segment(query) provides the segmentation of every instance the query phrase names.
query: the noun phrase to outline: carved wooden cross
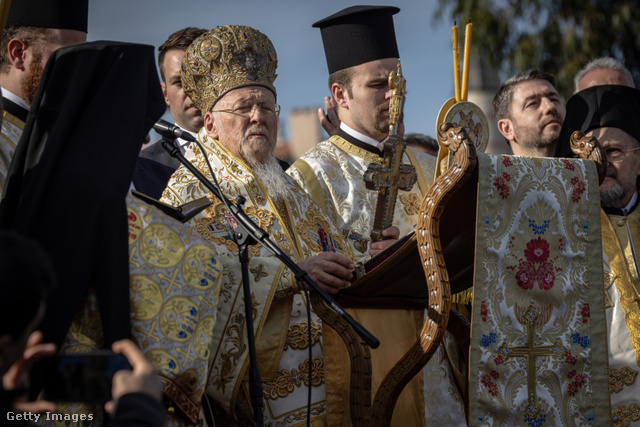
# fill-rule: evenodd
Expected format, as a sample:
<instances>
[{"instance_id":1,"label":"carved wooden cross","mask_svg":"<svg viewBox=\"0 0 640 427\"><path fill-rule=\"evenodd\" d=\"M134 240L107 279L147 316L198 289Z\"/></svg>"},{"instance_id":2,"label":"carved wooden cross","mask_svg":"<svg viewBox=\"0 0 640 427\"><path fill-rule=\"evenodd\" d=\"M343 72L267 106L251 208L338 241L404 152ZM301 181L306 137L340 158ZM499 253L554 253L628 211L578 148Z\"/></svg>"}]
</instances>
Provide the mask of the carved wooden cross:
<instances>
[{"instance_id":1,"label":"carved wooden cross","mask_svg":"<svg viewBox=\"0 0 640 427\"><path fill-rule=\"evenodd\" d=\"M417 180L417 174L413 165L403 163L404 153L406 145L400 137L393 135L388 138L384 145L384 155L381 163L371 163L364 175L367 190L378 190L378 197L373 227L371 234L371 239L373 242L383 240L382 231L392 225L398 190L410 191Z\"/></svg>"},{"instance_id":2,"label":"carved wooden cross","mask_svg":"<svg viewBox=\"0 0 640 427\"><path fill-rule=\"evenodd\" d=\"M528 403L525 411L532 419L537 417L540 413L541 407L537 404L535 357L555 356L559 358L563 358L567 350L558 340L552 345L535 346L535 321L540 314L530 305L525 314L525 316L528 320L526 325L527 329L527 344L524 346L508 346L505 341L497 351L505 360L510 357L527 357L527 381Z\"/></svg>"},{"instance_id":3,"label":"carved wooden cross","mask_svg":"<svg viewBox=\"0 0 640 427\"><path fill-rule=\"evenodd\" d=\"M363 176L367 189L378 190L378 197L373 227L370 235L373 242L383 240L382 231L392 225L397 196L399 188L409 192L417 180L417 175L414 166L403 164L404 152L407 144L397 135L397 127L402 111L402 105L406 91L406 81L402 75L401 64L398 58L397 70L390 73L388 81L389 88L393 90L389 105L389 138L384 142L382 164L372 162Z\"/></svg>"}]
</instances>

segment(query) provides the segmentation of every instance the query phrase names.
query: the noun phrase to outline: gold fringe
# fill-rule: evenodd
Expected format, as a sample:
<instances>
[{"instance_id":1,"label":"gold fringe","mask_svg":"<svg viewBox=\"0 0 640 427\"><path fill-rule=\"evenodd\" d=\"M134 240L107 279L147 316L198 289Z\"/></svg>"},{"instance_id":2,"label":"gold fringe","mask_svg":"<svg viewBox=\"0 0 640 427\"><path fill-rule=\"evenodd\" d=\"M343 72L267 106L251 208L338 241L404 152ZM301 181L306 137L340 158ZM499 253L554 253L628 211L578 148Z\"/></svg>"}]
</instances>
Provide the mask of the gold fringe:
<instances>
[{"instance_id":1,"label":"gold fringe","mask_svg":"<svg viewBox=\"0 0 640 427\"><path fill-rule=\"evenodd\" d=\"M465 290L458 293L452 295L451 298L451 303L455 303L460 304L467 305L471 303L473 299L473 290L474 289L470 288Z\"/></svg>"}]
</instances>

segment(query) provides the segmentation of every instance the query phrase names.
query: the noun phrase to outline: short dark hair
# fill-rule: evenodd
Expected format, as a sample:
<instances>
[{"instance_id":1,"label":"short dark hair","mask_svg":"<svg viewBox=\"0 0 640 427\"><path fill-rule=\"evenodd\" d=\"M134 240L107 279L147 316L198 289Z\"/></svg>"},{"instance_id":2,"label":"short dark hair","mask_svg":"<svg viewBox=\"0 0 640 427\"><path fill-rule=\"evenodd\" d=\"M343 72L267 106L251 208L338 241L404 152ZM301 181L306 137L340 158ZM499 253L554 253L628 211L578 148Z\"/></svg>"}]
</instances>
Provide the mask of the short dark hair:
<instances>
[{"instance_id":1,"label":"short dark hair","mask_svg":"<svg viewBox=\"0 0 640 427\"><path fill-rule=\"evenodd\" d=\"M551 74L535 69L531 69L514 75L502 84L495 95L492 102L492 109L494 117L496 121L509 117L509 108L511 104L515 86L523 82L534 80L547 80L557 91L556 81L555 77Z\"/></svg>"},{"instance_id":2,"label":"short dark hair","mask_svg":"<svg viewBox=\"0 0 640 427\"><path fill-rule=\"evenodd\" d=\"M424 134L418 133L408 133L404 135L403 139L408 146L414 146L421 147L426 149L437 153L439 151L439 147L438 143L435 139L430 136Z\"/></svg>"},{"instance_id":3,"label":"short dark hair","mask_svg":"<svg viewBox=\"0 0 640 427\"><path fill-rule=\"evenodd\" d=\"M20 39L28 46L33 47L35 52L41 52L48 42L49 37L52 29L46 28L12 25L4 29L2 36L0 39L0 73L7 73L11 66L11 62L8 51L8 45L11 40L16 38Z\"/></svg>"},{"instance_id":4,"label":"short dark hair","mask_svg":"<svg viewBox=\"0 0 640 427\"><path fill-rule=\"evenodd\" d=\"M346 88L349 97L353 97L351 84L353 77L355 73L355 67L349 67L330 74L328 82L329 87L330 91L334 83L340 84Z\"/></svg>"},{"instance_id":5,"label":"short dark hair","mask_svg":"<svg viewBox=\"0 0 640 427\"><path fill-rule=\"evenodd\" d=\"M25 331L27 327L35 318L48 293L55 284L55 272L49 256L37 242L13 231L0 231L0 289L2 293L0 300L0 335L8 334L16 341Z\"/></svg>"},{"instance_id":6,"label":"short dark hair","mask_svg":"<svg viewBox=\"0 0 640 427\"><path fill-rule=\"evenodd\" d=\"M158 65L162 81L166 82L164 74L164 69L163 62L165 55L169 50L176 49L186 51L193 41L201 35L208 31L205 29L194 27L188 27L172 33L169 37L158 49L159 54L158 57Z\"/></svg>"}]
</instances>

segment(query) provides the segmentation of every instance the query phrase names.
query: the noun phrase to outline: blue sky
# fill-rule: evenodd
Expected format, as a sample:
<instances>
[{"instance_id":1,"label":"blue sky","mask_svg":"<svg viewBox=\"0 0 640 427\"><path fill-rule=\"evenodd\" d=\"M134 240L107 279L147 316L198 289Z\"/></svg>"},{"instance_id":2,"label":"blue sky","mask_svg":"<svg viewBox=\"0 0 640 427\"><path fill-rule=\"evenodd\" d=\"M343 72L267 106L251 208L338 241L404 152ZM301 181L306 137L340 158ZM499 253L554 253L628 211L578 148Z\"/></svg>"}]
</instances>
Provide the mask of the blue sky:
<instances>
[{"instance_id":1,"label":"blue sky","mask_svg":"<svg viewBox=\"0 0 640 427\"><path fill-rule=\"evenodd\" d=\"M284 134L288 134L286 118L288 111L293 108L322 105L323 97L328 94L327 81L328 73L319 29L310 27L312 23L356 3L333 0L318 1L298 0L271 1L261 0L181 0L89 0L89 41L102 40L126 41L153 45L157 49L173 31L189 26L194 26L209 29L221 25L241 24L251 26L266 34L273 42L278 55L278 76L275 83L278 93L278 101L284 111L281 115ZM437 114L444 102L453 96L451 33L452 21L433 22L433 12L436 6L436 0L397 0L391 2L371 0L363 4L392 5L402 9L394 18L396 33L408 94L405 110L406 132L420 132L434 135ZM460 30L461 52L465 33ZM462 16L457 22L467 22Z\"/></svg>"}]
</instances>

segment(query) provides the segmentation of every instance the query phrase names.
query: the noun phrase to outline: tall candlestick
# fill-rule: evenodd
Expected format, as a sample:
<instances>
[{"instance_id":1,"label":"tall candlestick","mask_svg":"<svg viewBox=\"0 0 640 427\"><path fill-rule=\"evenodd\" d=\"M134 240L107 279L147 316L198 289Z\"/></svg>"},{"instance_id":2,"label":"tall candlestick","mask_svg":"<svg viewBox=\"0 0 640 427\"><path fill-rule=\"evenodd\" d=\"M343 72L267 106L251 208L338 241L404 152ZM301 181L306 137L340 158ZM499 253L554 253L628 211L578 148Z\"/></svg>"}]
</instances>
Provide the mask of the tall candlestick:
<instances>
[{"instance_id":1,"label":"tall candlestick","mask_svg":"<svg viewBox=\"0 0 640 427\"><path fill-rule=\"evenodd\" d=\"M461 101L460 72L459 53L459 40L458 27L454 21L454 25L452 28L452 35L453 57L454 83L455 97L457 103Z\"/></svg>"},{"instance_id":2,"label":"tall candlestick","mask_svg":"<svg viewBox=\"0 0 640 427\"><path fill-rule=\"evenodd\" d=\"M468 91L468 86L469 66L471 38L472 28L472 23L470 22L466 25L465 32L464 57L463 67L462 86L462 90L461 97L463 101L467 101Z\"/></svg>"}]
</instances>

